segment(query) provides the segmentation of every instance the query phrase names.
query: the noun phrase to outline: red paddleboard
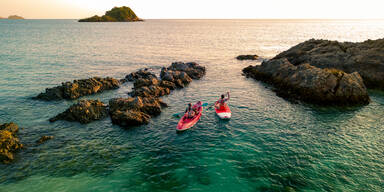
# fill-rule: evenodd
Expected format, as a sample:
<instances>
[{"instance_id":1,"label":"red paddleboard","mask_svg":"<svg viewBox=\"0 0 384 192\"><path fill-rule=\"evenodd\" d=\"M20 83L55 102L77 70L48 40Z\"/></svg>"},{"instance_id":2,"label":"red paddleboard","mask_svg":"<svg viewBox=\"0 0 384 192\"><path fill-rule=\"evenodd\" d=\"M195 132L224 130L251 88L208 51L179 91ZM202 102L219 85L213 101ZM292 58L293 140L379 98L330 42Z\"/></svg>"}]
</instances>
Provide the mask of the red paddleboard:
<instances>
[{"instance_id":1,"label":"red paddleboard","mask_svg":"<svg viewBox=\"0 0 384 192\"><path fill-rule=\"evenodd\" d=\"M230 119L231 117L231 111L228 105L225 102L224 106L220 106L220 108L219 109L215 108L216 113L220 119Z\"/></svg>"},{"instance_id":2,"label":"red paddleboard","mask_svg":"<svg viewBox=\"0 0 384 192\"><path fill-rule=\"evenodd\" d=\"M176 130L179 131L183 131L188 129L194 126L199 120L202 114L203 108L201 105L201 103L200 101L196 103L192 108L197 108L197 114L192 118L187 118L188 114L186 112L184 115L180 120L178 123Z\"/></svg>"}]
</instances>

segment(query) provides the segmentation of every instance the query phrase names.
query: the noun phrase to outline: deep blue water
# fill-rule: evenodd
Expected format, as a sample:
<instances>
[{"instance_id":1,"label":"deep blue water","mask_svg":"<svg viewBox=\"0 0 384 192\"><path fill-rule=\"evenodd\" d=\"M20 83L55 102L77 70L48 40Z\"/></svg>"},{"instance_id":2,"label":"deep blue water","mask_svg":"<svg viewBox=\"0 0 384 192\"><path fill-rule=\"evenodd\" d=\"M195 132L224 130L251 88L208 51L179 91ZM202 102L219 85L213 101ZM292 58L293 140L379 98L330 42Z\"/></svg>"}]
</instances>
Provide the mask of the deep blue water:
<instances>
[{"instance_id":1,"label":"deep blue water","mask_svg":"<svg viewBox=\"0 0 384 192\"><path fill-rule=\"evenodd\" d=\"M213 191L356 191L384 191L384 92L370 90L371 102L368 106L349 108L319 107L301 103L292 103L277 96L268 85L241 76L241 68L261 62L239 61L233 59L240 54L257 54L264 58L270 58L296 44L311 38L319 38L353 42L384 37L384 20L152 20L136 23L79 23L73 20L0 20L0 123L15 121L21 128L19 135L26 148L16 155L16 160L10 165L0 165L0 191ZM148 67L155 72L175 61L195 61L207 67L207 74L203 79L192 82L188 87L163 98L170 106L159 116L152 119L149 125L125 129L112 125L109 118L85 125L62 121L48 123L49 118L64 110L76 101L43 102L29 99L49 87L53 87L64 81L95 76L108 76L120 78L141 68ZM230 106L234 115L230 121L220 121L212 111L206 111L200 122L193 128L181 134L176 133L175 128L178 120L171 115L182 111L187 103L196 101L213 102L219 94L231 90ZM133 85L127 82L120 89L86 97L107 102L110 98L126 97ZM42 135L52 135L56 138L38 147L33 143Z\"/></svg>"}]
</instances>

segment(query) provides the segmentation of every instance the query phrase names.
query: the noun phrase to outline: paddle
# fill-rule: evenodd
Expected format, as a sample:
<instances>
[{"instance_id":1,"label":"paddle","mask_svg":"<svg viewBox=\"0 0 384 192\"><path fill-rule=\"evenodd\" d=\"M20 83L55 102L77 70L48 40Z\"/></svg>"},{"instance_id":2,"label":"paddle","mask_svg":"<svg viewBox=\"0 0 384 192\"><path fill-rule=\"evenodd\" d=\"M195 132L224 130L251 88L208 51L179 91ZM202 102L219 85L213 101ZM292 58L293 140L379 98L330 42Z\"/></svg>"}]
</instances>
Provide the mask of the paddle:
<instances>
[{"instance_id":1,"label":"paddle","mask_svg":"<svg viewBox=\"0 0 384 192\"><path fill-rule=\"evenodd\" d=\"M177 117L180 117L180 115L186 113L184 112L179 112L181 113L176 113L171 116ZM208 103L203 103L202 106L204 107L208 106Z\"/></svg>"}]
</instances>

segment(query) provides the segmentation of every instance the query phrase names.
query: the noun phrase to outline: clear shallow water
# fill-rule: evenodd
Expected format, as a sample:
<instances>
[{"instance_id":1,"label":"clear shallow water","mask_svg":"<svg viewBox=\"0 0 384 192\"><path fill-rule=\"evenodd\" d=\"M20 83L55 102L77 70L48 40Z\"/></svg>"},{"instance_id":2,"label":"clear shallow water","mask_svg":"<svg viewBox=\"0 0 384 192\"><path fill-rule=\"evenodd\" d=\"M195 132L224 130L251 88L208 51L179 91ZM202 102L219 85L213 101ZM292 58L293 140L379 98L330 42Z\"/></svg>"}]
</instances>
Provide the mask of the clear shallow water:
<instances>
[{"instance_id":1,"label":"clear shallow water","mask_svg":"<svg viewBox=\"0 0 384 192\"><path fill-rule=\"evenodd\" d=\"M370 91L372 102L367 106L355 108L326 108L303 104L294 104L276 96L267 85L241 76L241 68L261 62L238 61L233 58L240 54L255 53L265 58L270 58L296 44L310 38L320 38L344 41L360 41L384 37L384 21L329 21L218 20L150 20L139 23L78 23L73 20L36 20L14 21L0 20L0 122L14 121L21 126L20 137L27 148L16 155L16 162L9 165L0 165L0 191L284 191L291 187L297 191L384 191L384 119L384 93L380 91ZM170 105L159 117L153 118L151 124L126 130L111 124L109 118L84 125L62 121L50 123L46 120L64 110L75 101L42 102L29 99L48 87L56 86L62 82L99 75L120 78L131 72L144 67L151 67L155 72L174 61L195 61L207 67L207 75L201 80L192 82L188 87L163 98ZM172 114L183 110L186 103L198 100L213 102L220 93L231 90L230 104L234 117L229 121L220 121L211 110L206 112L199 123L192 129L182 134L176 134L175 129L178 119L173 118ZM114 97L125 97L132 85L128 83L119 89L84 98L98 98L105 102ZM33 144L42 135L52 135L56 138L38 147Z\"/></svg>"}]
</instances>

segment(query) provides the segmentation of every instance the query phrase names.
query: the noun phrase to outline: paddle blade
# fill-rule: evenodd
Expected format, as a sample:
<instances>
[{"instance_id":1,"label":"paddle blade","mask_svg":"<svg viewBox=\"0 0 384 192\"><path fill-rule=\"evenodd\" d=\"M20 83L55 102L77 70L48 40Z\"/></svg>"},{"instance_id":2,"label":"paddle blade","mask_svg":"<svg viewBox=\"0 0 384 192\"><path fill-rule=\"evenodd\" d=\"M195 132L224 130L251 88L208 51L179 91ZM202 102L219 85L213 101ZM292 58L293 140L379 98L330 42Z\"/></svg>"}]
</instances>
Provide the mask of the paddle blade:
<instances>
[{"instance_id":1,"label":"paddle blade","mask_svg":"<svg viewBox=\"0 0 384 192\"><path fill-rule=\"evenodd\" d=\"M203 103L202 106L204 107L208 106L208 103Z\"/></svg>"},{"instance_id":2,"label":"paddle blade","mask_svg":"<svg viewBox=\"0 0 384 192\"><path fill-rule=\"evenodd\" d=\"M174 117L180 117L181 113L177 113L175 114L171 115Z\"/></svg>"}]
</instances>

